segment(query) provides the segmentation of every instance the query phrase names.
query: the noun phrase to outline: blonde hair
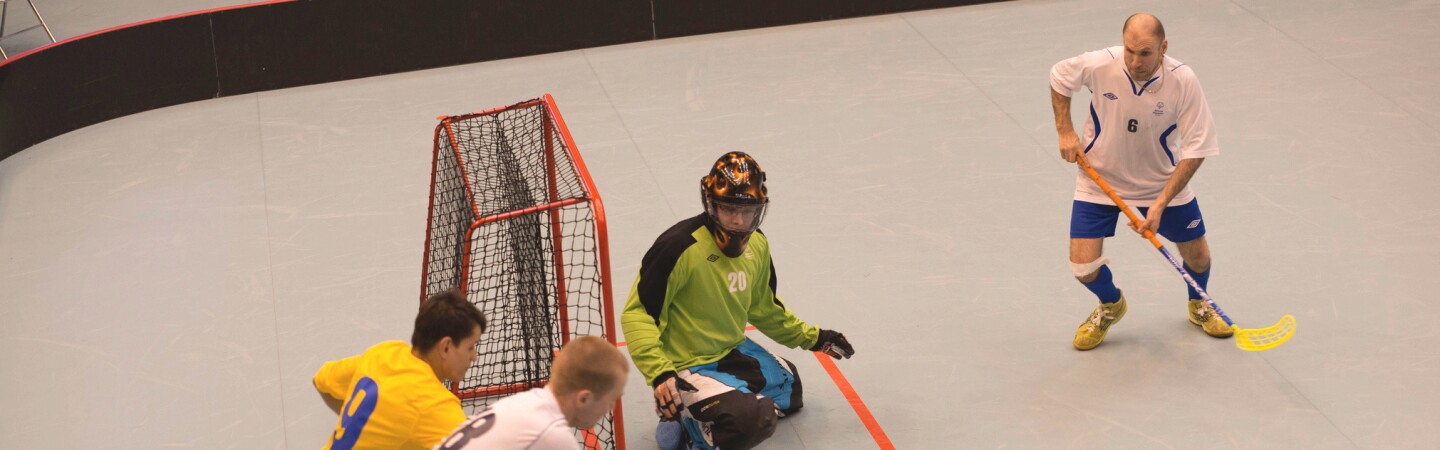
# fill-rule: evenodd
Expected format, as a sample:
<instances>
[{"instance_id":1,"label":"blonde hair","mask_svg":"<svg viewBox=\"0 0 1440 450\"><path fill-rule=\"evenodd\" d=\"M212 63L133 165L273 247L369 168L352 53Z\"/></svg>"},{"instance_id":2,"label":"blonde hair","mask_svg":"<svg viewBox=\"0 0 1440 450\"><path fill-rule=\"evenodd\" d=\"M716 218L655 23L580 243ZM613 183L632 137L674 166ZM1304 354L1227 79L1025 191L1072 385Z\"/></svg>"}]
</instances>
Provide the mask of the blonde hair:
<instances>
[{"instance_id":1,"label":"blonde hair","mask_svg":"<svg viewBox=\"0 0 1440 450\"><path fill-rule=\"evenodd\" d=\"M564 345L556 357L552 369L551 385L557 394L564 395L583 390L589 390L598 395L603 395L621 387L628 375L628 361L615 346L601 338L587 335L576 338Z\"/></svg>"}]
</instances>

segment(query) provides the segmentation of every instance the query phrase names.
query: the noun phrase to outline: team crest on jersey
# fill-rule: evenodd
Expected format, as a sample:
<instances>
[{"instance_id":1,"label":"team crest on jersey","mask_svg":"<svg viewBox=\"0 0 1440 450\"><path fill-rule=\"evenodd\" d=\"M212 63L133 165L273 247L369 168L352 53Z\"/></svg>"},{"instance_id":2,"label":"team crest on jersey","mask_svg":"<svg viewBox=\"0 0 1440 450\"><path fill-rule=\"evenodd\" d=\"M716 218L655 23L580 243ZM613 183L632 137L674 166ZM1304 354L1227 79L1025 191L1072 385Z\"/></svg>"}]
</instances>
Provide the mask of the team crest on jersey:
<instances>
[{"instance_id":1,"label":"team crest on jersey","mask_svg":"<svg viewBox=\"0 0 1440 450\"><path fill-rule=\"evenodd\" d=\"M1152 113L1156 116L1160 116L1165 114L1164 107L1166 105L1162 102L1157 102L1156 109Z\"/></svg>"},{"instance_id":2,"label":"team crest on jersey","mask_svg":"<svg viewBox=\"0 0 1440 450\"><path fill-rule=\"evenodd\" d=\"M1118 98L1115 94L1106 92L1108 93L1103 94L1103 96L1110 100L1117 100Z\"/></svg>"}]
</instances>

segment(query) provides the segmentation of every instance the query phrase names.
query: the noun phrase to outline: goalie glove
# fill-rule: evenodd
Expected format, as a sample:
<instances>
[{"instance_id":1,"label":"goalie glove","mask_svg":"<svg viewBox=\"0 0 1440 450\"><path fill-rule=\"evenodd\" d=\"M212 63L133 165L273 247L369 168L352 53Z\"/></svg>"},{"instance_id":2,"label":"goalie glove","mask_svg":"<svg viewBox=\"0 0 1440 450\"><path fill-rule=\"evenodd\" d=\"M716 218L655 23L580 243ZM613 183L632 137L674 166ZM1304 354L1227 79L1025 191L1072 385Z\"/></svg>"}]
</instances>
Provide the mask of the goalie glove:
<instances>
[{"instance_id":1,"label":"goalie glove","mask_svg":"<svg viewBox=\"0 0 1440 450\"><path fill-rule=\"evenodd\" d=\"M848 341L843 334L832 330L821 329L816 344L808 350L825 353L836 359L846 359L852 357L855 351L853 347Z\"/></svg>"},{"instance_id":2,"label":"goalie glove","mask_svg":"<svg viewBox=\"0 0 1440 450\"><path fill-rule=\"evenodd\" d=\"M682 390L689 392L699 392L696 388L672 371L668 371L658 376L654 382L655 390L656 412L662 421L678 420L680 413L684 407L680 392Z\"/></svg>"}]
</instances>

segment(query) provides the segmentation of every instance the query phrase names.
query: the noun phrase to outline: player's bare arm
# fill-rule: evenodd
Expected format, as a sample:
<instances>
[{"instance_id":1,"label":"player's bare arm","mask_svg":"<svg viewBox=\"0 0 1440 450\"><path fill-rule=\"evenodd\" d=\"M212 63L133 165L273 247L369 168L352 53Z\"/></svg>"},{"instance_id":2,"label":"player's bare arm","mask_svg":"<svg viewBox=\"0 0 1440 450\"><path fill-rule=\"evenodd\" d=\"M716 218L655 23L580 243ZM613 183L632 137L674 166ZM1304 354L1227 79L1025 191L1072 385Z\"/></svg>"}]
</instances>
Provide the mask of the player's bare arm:
<instances>
[{"instance_id":1,"label":"player's bare arm","mask_svg":"<svg viewBox=\"0 0 1440 450\"><path fill-rule=\"evenodd\" d=\"M1056 128L1058 136L1060 153L1062 158L1071 163L1075 163L1082 148L1079 138L1076 133L1070 116L1071 108L1071 98L1056 91L1052 87L1051 92L1052 107L1055 115Z\"/></svg>"},{"instance_id":2,"label":"player's bare arm","mask_svg":"<svg viewBox=\"0 0 1440 450\"><path fill-rule=\"evenodd\" d=\"M1148 211L1145 219L1138 224L1132 222L1127 224L1136 232L1142 234L1144 229L1148 229L1153 232L1157 232L1165 208L1172 199L1187 186L1191 179L1203 162L1205 158L1192 158L1181 160L1157 198Z\"/></svg>"}]
</instances>

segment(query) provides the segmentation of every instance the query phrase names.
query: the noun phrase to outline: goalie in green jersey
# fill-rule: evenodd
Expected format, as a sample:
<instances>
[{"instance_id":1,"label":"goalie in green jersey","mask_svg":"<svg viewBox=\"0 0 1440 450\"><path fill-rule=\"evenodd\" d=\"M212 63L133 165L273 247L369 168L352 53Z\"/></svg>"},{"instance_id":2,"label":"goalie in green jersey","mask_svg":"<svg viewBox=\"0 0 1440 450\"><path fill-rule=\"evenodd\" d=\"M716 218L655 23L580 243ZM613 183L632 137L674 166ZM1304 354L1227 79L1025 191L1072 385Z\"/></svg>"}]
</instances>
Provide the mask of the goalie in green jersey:
<instances>
[{"instance_id":1,"label":"goalie in green jersey","mask_svg":"<svg viewBox=\"0 0 1440 450\"><path fill-rule=\"evenodd\" d=\"M656 436L662 448L743 449L752 447L773 435L776 420L803 407L801 384L794 365L760 347L744 335L747 322L781 345L824 352L838 359L850 357L855 350L841 333L812 326L796 317L776 295L777 279L766 236L759 229L769 203L764 173L753 158L741 151L724 154L700 182L704 212L676 224L661 235L647 252L621 318L628 349L638 369L655 390L657 413L662 420Z\"/></svg>"}]
</instances>

